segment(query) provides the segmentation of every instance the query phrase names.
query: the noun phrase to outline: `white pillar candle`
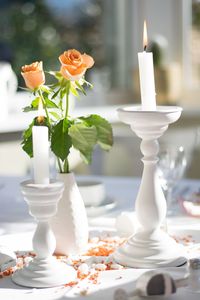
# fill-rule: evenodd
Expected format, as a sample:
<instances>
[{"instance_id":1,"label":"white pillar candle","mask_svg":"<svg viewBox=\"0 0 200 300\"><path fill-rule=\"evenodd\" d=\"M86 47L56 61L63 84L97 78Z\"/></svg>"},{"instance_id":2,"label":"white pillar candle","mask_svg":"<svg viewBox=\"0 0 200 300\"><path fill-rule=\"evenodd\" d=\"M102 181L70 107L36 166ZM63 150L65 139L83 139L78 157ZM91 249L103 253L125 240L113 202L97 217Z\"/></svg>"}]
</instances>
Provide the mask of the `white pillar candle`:
<instances>
[{"instance_id":1,"label":"white pillar candle","mask_svg":"<svg viewBox=\"0 0 200 300\"><path fill-rule=\"evenodd\" d=\"M33 126L32 130L33 148L33 164L34 180L35 184L49 184L49 151L48 132L48 128L45 126Z\"/></svg>"},{"instance_id":2,"label":"white pillar candle","mask_svg":"<svg viewBox=\"0 0 200 300\"><path fill-rule=\"evenodd\" d=\"M141 96L142 106L142 110L146 110L151 111L156 110L156 99L154 75L153 58L152 52L146 52L147 42L147 35L146 22L144 22L144 31L143 35L144 51L139 53L138 54L139 67L140 83Z\"/></svg>"}]
</instances>

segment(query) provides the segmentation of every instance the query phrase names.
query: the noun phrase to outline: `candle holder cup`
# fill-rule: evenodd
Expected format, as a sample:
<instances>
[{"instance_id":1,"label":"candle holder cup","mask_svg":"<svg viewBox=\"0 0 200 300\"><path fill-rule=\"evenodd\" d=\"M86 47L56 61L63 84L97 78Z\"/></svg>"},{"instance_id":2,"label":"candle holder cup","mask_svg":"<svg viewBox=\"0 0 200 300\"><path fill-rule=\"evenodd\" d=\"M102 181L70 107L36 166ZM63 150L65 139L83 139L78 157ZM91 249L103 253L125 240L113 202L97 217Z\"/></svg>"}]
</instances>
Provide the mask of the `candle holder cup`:
<instances>
[{"instance_id":1,"label":"candle holder cup","mask_svg":"<svg viewBox=\"0 0 200 300\"><path fill-rule=\"evenodd\" d=\"M76 278L76 273L73 267L67 265L59 261L54 257L52 255L56 246L56 241L48 222L56 213L57 209L57 205L62 195L64 188L63 182L54 181L49 184L35 184L30 181L21 182L22 193L26 202L28 203L30 213L38 222L37 228L33 237L33 249L36 254L36 256L28 265L14 273L12 279L15 283L23 286L40 288L57 286L68 283Z\"/></svg>"},{"instance_id":2,"label":"candle holder cup","mask_svg":"<svg viewBox=\"0 0 200 300\"><path fill-rule=\"evenodd\" d=\"M181 114L182 108L174 106L157 106L157 111L143 111L140 106L118 108L119 119L123 122L130 125L132 130L142 139L141 146L141 151L144 156L142 160L144 164L144 168L140 186L135 205L136 215L140 225L139 229L134 235L129 238L127 242L117 249L114 255L115 260L122 265L131 267L148 268L170 267L179 266L185 263L184 250L183 246L178 244L165 232L160 229L161 224L166 216L166 202L159 180L157 173L157 155L159 151L159 145L157 139L162 136L167 129L169 124L173 123L178 120Z\"/></svg>"}]
</instances>

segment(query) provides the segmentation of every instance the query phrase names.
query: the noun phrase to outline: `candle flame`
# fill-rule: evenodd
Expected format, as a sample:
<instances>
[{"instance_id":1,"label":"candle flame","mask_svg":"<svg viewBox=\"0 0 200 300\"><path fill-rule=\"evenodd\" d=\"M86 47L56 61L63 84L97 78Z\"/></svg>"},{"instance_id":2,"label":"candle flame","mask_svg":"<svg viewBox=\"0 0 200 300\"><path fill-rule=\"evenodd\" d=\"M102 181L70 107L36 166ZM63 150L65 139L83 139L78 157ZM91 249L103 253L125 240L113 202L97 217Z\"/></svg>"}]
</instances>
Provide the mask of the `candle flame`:
<instances>
[{"instance_id":1,"label":"candle flame","mask_svg":"<svg viewBox=\"0 0 200 300\"><path fill-rule=\"evenodd\" d=\"M38 115L37 119L38 123L42 123L44 120L44 115L45 117L44 112L43 105L41 99L39 99L38 110Z\"/></svg>"},{"instance_id":2,"label":"candle flame","mask_svg":"<svg viewBox=\"0 0 200 300\"><path fill-rule=\"evenodd\" d=\"M145 52L147 47L148 42L147 31L146 19L144 22L143 33L143 46Z\"/></svg>"}]
</instances>

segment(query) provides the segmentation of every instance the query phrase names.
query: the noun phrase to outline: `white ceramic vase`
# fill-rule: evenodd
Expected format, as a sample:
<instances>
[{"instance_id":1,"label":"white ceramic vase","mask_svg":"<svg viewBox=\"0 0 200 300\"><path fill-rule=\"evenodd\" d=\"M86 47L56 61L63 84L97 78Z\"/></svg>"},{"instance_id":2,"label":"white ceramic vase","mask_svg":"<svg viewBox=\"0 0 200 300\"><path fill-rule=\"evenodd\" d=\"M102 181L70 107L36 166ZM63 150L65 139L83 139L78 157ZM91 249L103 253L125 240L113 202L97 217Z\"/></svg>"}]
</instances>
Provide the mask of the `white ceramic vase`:
<instances>
[{"instance_id":1,"label":"white ceramic vase","mask_svg":"<svg viewBox=\"0 0 200 300\"><path fill-rule=\"evenodd\" d=\"M56 238L56 248L55 253L60 255L79 254L83 252L86 249L88 241L88 225L86 211L83 200L80 193L73 173L64 173L58 175L58 179L63 182L65 187L62 198L59 202L56 216L51 220L51 227L53 231Z\"/></svg>"}]
</instances>

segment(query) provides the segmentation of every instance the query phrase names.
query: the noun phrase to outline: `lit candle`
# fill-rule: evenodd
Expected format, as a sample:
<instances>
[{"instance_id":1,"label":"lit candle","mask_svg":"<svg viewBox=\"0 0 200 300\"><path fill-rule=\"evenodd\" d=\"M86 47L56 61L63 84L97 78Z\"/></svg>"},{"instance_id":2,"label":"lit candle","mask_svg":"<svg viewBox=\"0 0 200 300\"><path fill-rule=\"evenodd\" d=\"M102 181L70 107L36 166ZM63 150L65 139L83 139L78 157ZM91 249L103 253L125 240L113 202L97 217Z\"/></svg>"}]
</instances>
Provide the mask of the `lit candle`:
<instances>
[{"instance_id":1,"label":"lit candle","mask_svg":"<svg viewBox=\"0 0 200 300\"><path fill-rule=\"evenodd\" d=\"M147 32L146 21L144 22L143 41L144 51L139 53L138 54L139 67L140 81L141 98L142 104L142 110L146 110L151 111L156 110L155 83L154 78L153 57L152 52L146 52L147 44L148 43L147 36Z\"/></svg>"},{"instance_id":2,"label":"lit candle","mask_svg":"<svg viewBox=\"0 0 200 300\"><path fill-rule=\"evenodd\" d=\"M33 148L33 163L34 183L37 184L49 184L49 152L48 131L48 127L44 126L33 126L32 130ZM42 122L44 115L43 109L41 101L40 101L38 109L38 122Z\"/></svg>"}]
</instances>

